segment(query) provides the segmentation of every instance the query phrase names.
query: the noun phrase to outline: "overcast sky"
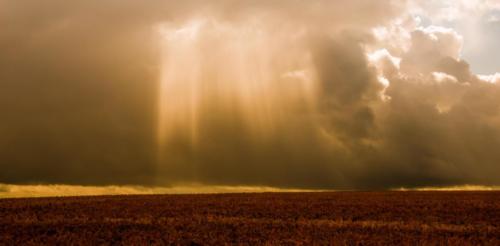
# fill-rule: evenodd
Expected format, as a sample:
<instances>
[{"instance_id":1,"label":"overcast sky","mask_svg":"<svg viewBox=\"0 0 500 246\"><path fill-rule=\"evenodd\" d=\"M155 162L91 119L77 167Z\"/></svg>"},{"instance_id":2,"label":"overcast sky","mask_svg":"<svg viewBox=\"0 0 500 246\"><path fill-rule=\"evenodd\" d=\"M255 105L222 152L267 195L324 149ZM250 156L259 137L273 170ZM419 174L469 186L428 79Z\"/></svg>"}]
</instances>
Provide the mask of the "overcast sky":
<instances>
[{"instance_id":1,"label":"overcast sky","mask_svg":"<svg viewBox=\"0 0 500 246\"><path fill-rule=\"evenodd\" d=\"M192 184L212 186L252 186L307 189L360 189L468 185L500 186L500 44L500 0L419 1L415 0L354 0L188 1L36 0L15 1L0 0L0 168L0 184L38 184L170 186Z\"/></svg>"}]
</instances>

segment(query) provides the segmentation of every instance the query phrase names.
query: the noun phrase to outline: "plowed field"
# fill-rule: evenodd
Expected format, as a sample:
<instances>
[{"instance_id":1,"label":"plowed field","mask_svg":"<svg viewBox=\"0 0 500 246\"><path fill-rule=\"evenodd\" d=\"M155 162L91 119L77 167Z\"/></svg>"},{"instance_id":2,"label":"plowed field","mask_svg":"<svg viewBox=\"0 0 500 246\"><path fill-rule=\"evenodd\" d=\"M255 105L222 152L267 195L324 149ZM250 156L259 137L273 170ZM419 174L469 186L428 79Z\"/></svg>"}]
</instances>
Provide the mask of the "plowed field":
<instances>
[{"instance_id":1,"label":"plowed field","mask_svg":"<svg viewBox=\"0 0 500 246\"><path fill-rule=\"evenodd\" d=\"M343 245L401 244L408 245L434 244L449 245L500 245L500 192L347 192L291 193L229 194L199 195L147 195L47 198L0 199L0 245L60 244L91 245L99 244L156 245L172 244L179 245L222 245L226 244L265 245L326 245L330 244Z\"/></svg>"}]
</instances>

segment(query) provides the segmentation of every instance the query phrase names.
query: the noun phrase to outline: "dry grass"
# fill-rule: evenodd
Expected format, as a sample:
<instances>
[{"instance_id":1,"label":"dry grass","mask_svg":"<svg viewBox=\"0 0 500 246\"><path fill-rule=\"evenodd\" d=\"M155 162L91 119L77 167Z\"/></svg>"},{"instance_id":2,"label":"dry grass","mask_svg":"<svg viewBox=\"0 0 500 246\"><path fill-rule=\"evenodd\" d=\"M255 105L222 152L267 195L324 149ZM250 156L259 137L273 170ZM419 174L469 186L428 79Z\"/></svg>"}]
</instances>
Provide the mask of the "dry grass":
<instances>
[{"instance_id":1,"label":"dry grass","mask_svg":"<svg viewBox=\"0 0 500 246\"><path fill-rule=\"evenodd\" d=\"M415 245L427 244L458 245L500 245L500 192L434 192L343 192L321 193L271 193L249 194L116 196L54 198L0 199L0 244L15 245L70 243L78 245L99 244L179 244L183 245L204 244L212 245L231 244L252 245L256 244L315 245L333 244L348 245L394 244Z\"/></svg>"}]
</instances>

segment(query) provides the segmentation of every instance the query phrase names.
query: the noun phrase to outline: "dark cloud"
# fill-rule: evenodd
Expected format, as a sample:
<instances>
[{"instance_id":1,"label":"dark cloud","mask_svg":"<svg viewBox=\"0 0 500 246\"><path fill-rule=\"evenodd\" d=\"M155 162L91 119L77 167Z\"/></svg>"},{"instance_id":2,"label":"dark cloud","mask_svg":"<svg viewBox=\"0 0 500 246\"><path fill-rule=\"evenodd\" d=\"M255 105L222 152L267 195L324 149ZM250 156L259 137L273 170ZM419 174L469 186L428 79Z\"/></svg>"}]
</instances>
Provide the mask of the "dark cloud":
<instances>
[{"instance_id":1,"label":"dark cloud","mask_svg":"<svg viewBox=\"0 0 500 246\"><path fill-rule=\"evenodd\" d=\"M35 1L19 2L1 1L0 6L5 13L0 18L0 22L7 28L0 33L0 81L2 89L0 93L1 131L0 151L2 170L0 177L1 182L47 182L92 184L134 182L147 182L144 176L151 175L155 150L152 138L155 122L153 109L156 103L155 94L157 78L156 64L158 59L150 30L149 24L138 21L140 16L127 15L133 6L111 5L81 2L72 4L62 1L51 1L43 3Z\"/></svg>"}]
</instances>

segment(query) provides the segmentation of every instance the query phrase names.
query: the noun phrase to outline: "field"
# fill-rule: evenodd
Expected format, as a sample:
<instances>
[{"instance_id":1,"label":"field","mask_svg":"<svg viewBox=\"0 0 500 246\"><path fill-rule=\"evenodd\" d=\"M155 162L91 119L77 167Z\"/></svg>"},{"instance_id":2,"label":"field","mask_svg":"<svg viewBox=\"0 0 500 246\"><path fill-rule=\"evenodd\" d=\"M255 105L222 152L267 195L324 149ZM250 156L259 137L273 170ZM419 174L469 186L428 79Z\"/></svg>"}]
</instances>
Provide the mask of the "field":
<instances>
[{"instance_id":1,"label":"field","mask_svg":"<svg viewBox=\"0 0 500 246\"><path fill-rule=\"evenodd\" d=\"M253 245L258 244L275 245L323 245L327 244L343 245L400 244L409 245L433 244L448 245L500 245L500 192L396 192L338 192L316 193L272 193L250 194L108 196L88 197L0 199L0 245L18 245L72 243L78 245L113 244L148 244L213 245L236 244Z\"/></svg>"}]
</instances>

